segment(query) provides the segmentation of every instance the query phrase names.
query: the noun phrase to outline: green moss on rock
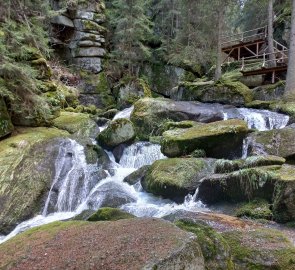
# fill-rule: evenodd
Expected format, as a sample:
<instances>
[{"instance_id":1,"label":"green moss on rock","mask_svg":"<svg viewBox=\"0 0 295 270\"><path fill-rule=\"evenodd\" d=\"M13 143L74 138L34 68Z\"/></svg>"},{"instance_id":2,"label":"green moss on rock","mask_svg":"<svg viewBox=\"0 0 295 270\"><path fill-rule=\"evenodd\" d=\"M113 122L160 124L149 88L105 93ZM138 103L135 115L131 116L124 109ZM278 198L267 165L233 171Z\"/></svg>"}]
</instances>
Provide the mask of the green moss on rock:
<instances>
[{"instance_id":1,"label":"green moss on rock","mask_svg":"<svg viewBox=\"0 0 295 270\"><path fill-rule=\"evenodd\" d=\"M283 165L286 161L284 158L275 156L267 155L263 155L265 156L251 156L245 159L231 160L225 160L223 159L216 162L215 172L218 173L227 173L237 171L241 169L251 168L255 167L264 166L279 165Z\"/></svg>"},{"instance_id":2,"label":"green moss on rock","mask_svg":"<svg viewBox=\"0 0 295 270\"><path fill-rule=\"evenodd\" d=\"M186 220L179 220L175 222L178 227L186 231L194 233L201 248L205 261L205 270L218 269L222 269L231 270L235 269L232 261L230 247L223 237L216 231L212 228L206 225L198 223L194 223L190 221Z\"/></svg>"},{"instance_id":3,"label":"green moss on rock","mask_svg":"<svg viewBox=\"0 0 295 270\"><path fill-rule=\"evenodd\" d=\"M291 243L282 233L277 230L265 229L254 229L256 230L244 231L232 231L224 232L221 234L231 248L232 256L232 260L238 269L253 269L257 270L276 269L293 270L295 267L295 249Z\"/></svg>"},{"instance_id":4,"label":"green moss on rock","mask_svg":"<svg viewBox=\"0 0 295 270\"><path fill-rule=\"evenodd\" d=\"M246 122L239 120L227 120L196 126L191 128L170 130L163 133L163 139L161 144L163 153L169 157L173 157L185 155L190 153L197 149L204 149L208 157L222 157L229 154L228 153L241 146L241 142L248 131L248 128Z\"/></svg>"},{"instance_id":5,"label":"green moss on rock","mask_svg":"<svg viewBox=\"0 0 295 270\"><path fill-rule=\"evenodd\" d=\"M55 159L59 150L61 140L69 136L69 133L53 128L28 128L24 129L17 129L17 135L11 137L0 141L0 208L0 233L7 233L17 224L25 219L29 218L40 210L43 197L50 186L54 175L54 169Z\"/></svg>"},{"instance_id":6,"label":"green moss on rock","mask_svg":"<svg viewBox=\"0 0 295 270\"><path fill-rule=\"evenodd\" d=\"M95 122L91 118L88 114L79 113L67 112L61 112L60 116L58 118L54 119L53 124L54 126L60 129L65 130L74 135L84 137L84 136L89 137L95 137L97 132L98 132L98 128Z\"/></svg>"},{"instance_id":7,"label":"green moss on rock","mask_svg":"<svg viewBox=\"0 0 295 270\"><path fill-rule=\"evenodd\" d=\"M273 216L272 212L270 208L270 204L266 201L257 199L259 200L253 200L247 203L245 203L240 206L236 209L236 213L235 213L237 217L248 217L254 219L262 219L271 220Z\"/></svg>"},{"instance_id":8,"label":"green moss on rock","mask_svg":"<svg viewBox=\"0 0 295 270\"><path fill-rule=\"evenodd\" d=\"M132 122L127 119L117 119L111 122L110 123L107 128L100 133L97 138L97 141L102 145L109 148L113 148L123 143L126 143L131 141L135 139L135 133L134 128Z\"/></svg>"},{"instance_id":9,"label":"green moss on rock","mask_svg":"<svg viewBox=\"0 0 295 270\"><path fill-rule=\"evenodd\" d=\"M250 102L253 100L252 92L247 86L240 82L227 79L223 79L215 83L210 81L208 82L195 82L191 83L187 82L181 84L180 88L182 92L182 100L195 100L203 102L216 102L226 104L230 104L240 106Z\"/></svg>"},{"instance_id":10,"label":"green moss on rock","mask_svg":"<svg viewBox=\"0 0 295 270\"><path fill-rule=\"evenodd\" d=\"M127 219L134 218L135 216L119 209L106 207L100 209L95 213L88 218L87 220L90 221L114 221L123 219Z\"/></svg>"},{"instance_id":11,"label":"green moss on rock","mask_svg":"<svg viewBox=\"0 0 295 270\"><path fill-rule=\"evenodd\" d=\"M167 159L159 160L153 163L149 168L145 176L141 181L143 188L147 191L157 195L176 200L183 200L184 196L190 193L194 193L194 192L198 185L200 180L206 175L212 173L214 169L214 160L207 159L185 158L173 158Z\"/></svg>"}]
</instances>

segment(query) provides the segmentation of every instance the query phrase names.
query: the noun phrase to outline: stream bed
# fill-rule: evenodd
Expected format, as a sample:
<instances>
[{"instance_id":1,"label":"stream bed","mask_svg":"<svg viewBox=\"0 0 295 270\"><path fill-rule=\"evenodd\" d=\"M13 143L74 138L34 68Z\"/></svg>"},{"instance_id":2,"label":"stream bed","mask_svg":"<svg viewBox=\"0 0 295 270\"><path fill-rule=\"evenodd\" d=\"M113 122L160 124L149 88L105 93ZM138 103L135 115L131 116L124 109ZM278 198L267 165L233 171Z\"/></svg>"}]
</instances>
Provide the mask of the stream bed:
<instances>
[{"instance_id":1,"label":"stream bed","mask_svg":"<svg viewBox=\"0 0 295 270\"><path fill-rule=\"evenodd\" d=\"M197 190L194 195L188 195L182 204L178 204L169 200L160 198L146 192L142 188L139 182L134 185L130 185L124 182L124 178L143 166L152 164L154 161L166 158L161 152L159 145L154 144L147 142L137 142L125 148L118 163L111 152L106 151L109 159L109 168L104 171L105 176L100 180L97 176L99 168L95 165L91 165L87 164L83 146L74 140L70 139L66 139L61 143L59 152L55 164L55 175L41 214L20 224L7 236L0 236L0 243L4 242L21 232L31 228L56 221L69 219L88 209L96 210L111 203L116 207L120 205L120 208L139 217L162 217L171 213L177 210L185 210L197 212L202 212L211 211L200 201L196 201ZM223 110L224 120L236 118L243 119L248 123L249 128L254 128L262 131L267 130L284 128L288 123L289 117L285 115L264 110L245 109L245 108L222 107ZM124 118L129 118L133 109L132 107L119 112L113 119ZM216 104L208 104L208 106L216 106ZM243 153L243 157L246 157L246 153ZM107 126L99 128L102 130Z\"/></svg>"}]
</instances>

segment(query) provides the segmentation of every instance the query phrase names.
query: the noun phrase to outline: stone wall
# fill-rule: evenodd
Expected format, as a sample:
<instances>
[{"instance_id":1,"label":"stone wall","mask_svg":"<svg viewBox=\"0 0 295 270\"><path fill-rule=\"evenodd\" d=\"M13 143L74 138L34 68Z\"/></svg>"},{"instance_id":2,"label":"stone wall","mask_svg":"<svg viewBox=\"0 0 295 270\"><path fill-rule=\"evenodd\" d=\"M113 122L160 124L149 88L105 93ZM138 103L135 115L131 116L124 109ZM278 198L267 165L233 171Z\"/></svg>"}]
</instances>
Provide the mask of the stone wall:
<instances>
[{"instance_id":1,"label":"stone wall","mask_svg":"<svg viewBox=\"0 0 295 270\"><path fill-rule=\"evenodd\" d=\"M104 13L105 9L104 3L99 0L93 0L87 1L79 0L74 3L76 4L68 4L63 1L56 0L52 2L52 7L56 10L61 12L61 14L53 18L51 22L52 24L51 39L53 46L58 50L62 51L65 58L70 64L74 64L77 68L92 72L93 73L99 73L102 69L102 59L106 53L104 47L105 40L104 37L105 28L101 25L105 22L106 18Z\"/></svg>"}]
</instances>

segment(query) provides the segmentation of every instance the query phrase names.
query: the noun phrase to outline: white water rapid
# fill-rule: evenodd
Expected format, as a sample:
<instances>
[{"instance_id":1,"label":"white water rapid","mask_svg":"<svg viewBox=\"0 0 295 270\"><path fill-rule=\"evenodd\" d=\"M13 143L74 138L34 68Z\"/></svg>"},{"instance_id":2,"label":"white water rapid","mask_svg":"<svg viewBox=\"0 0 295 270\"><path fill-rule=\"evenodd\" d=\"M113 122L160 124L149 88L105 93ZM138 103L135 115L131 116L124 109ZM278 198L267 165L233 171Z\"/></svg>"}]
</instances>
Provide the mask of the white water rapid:
<instances>
[{"instance_id":1,"label":"white water rapid","mask_svg":"<svg viewBox=\"0 0 295 270\"><path fill-rule=\"evenodd\" d=\"M103 170L99 165L91 165L87 164L83 146L73 140L67 139L62 142L59 151L55 164L55 175L41 214L18 225L9 235L0 237L0 244L6 241L19 233L31 228L59 220L65 220L73 217L87 209L97 210L98 208L111 205L115 207L120 206L120 208L140 217L145 216L161 217L179 209L184 209L192 211L210 211L202 203L196 200L197 190L194 196L188 194L183 204L177 204L169 200L159 198L145 192L142 188L139 182L132 186L123 182L124 178L142 166L152 164L154 161L165 158L160 150L160 146L146 142L138 142L124 149L124 151L118 163L111 152L107 152L110 162L107 170ZM286 126L289 120L288 116L263 110L246 109L242 108L238 109L232 109L224 110L224 119L238 118L246 120L250 128L255 128L259 130L265 130L282 128ZM113 119L124 118L130 118L133 108L133 106L117 114ZM244 149L247 149L248 140L244 140ZM107 127L105 126L100 128L101 131Z\"/></svg>"},{"instance_id":2,"label":"white water rapid","mask_svg":"<svg viewBox=\"0 0 295 270\"><path fill-rule=\"evenodd\" d=\"M282 114L266 110L251 109L245 108L235 108L233 109L225 109L223 114L224 116L224 120L232 119L236 118L245 120L248 124L248 128L256 129L260 131L263 131L275 129L279 129L283 128L288 124L289 120L289 116Z\"/></svg>"},{"instance_id":3,"label":"white water rapid","mask_svg":"<svg viewBox=\"0 0 295 270\"><path fill-rule=\"evenodd\" d=\"M0 238L0 244L20 233L30 228L50 223L56 221L69 219L88 209L96 210L111 203L120 204L121 208L137 216L161 217L170 213L178 209L185 209L195 211L205 211L207 210L203 204L195 201L195 196L190 195L185 198L185 202L179 205L169 200L159 198L145 192L142 188L139 182L132 186L123 182L124 178L142 166L151 164L155 161L166 157L160 152L160 146L146 142L138 142L124 149L122 156L117 164L112 153L106 152L110 160L109 170L105 171L106 177L101 180L96 176L100 166L87 164L83 146L73 140L67 139L61 144L55 166L55 175L41 215L39 215L18 225L9 235ZM125 115L121 112L119 117L129 117L132 110L125 110Z\"/></svg>"}]
</instances>

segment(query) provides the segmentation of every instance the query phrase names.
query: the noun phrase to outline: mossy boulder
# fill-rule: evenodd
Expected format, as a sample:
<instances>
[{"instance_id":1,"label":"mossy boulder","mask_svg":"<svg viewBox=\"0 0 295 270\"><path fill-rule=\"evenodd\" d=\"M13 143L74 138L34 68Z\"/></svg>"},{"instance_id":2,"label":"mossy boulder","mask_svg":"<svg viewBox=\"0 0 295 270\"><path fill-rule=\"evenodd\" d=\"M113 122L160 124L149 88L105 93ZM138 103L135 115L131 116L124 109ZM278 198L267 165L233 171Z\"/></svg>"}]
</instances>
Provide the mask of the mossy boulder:
<instances>
[{"instance_id":1,"label":"mossy boulder","mask_svg":"<svg viewBox=\"0 0 295 270\"><path fill-rule=\"evenodd\" d=\"M10 117L8 113L6 105L3 99L3 98L0 97L0 138L6 136L12 132L14 128L11 121Z\"/></svg>"},{"instance_id":2,"label":"mossy boulder","mask_svg":"<svg viewBox=\"0 0 295 270\"><path fill-rule=\"evenodd\" d=\"M278 221L283 223L288 222L295 221L295 167L290 165L285 164L280 169L273 172L273 177L276 181L273 198L273 211L274 219Z\"/></svg>"},{"instance_id":3,"label":"mossy boulder","mask_svg":"<svg viewBox=\"0 0 295 270\"><path fill-rule=\"evenodd\" d=\"M107 128L100 133L97 138L98 143L108 148L113 148L123 143L131 142L135 137L136 136L132 122L127 119L121 118L110 122L110 123Z\"/></svg>"},{"instance_id":4,"label":"mossy boulder","mask_svg":"<svg viewBox=\"0 0 295 270\"><path fill-rule=\"evenodd\" d=\"M163 139L161 143L161 149L164 154L169 157L174 157L186 155L191 153L197 149L204 149L208 157L221 158L225 157L232 158L241 155L243 138L245 137L248 131L247 123L242 120L238 120L232 119L233 120L220 121L203 125L198 125L191 128L170 130L163 133Z\"/></svg>"},{"instance_id":5,"label":"mossy boulder","mask_svg":"<svg viewBox=\"0 0 295 270\"><path fill-rule=\"evenodd\" d=\"M98 131L98 127L94 120L90 117L90 115L82 113L66 112L61 112L60 116L58 118L54 119L53 124L54 126L60 129L65 130L74 135L80 137L94 137L97 135Z\"/></svg>"},{"instance_id":6,"label":"mossy boulder","mask_svg":"<svg viewBox=\"0 0 295 270\"><path fill-rule=\"evenodd\" d=\"M225 201L235 203L237 202L248 201L255 198L259 198L264 199L270 202L272 201L273 194L275 183L271 173L273 171L280 169L281 166L274 165L276 166L269 166L245 169L239 170L231 173L210 175L211 176L204 179L200 185L199 188L198 198L204 202L208 204L212 204Z\"/></svg>"},{"instance_id":7,"label":"mossy boulder","mask_svg":"<svg viewBox=\"0 0 295 270\"><path fill-rule=\"evenodd\" d=\"M6 268L13 265L14 269L88 269L92 268L101 269L160 269L165 270L172 269L195 270L204 270L204 259L199 245L196 236L188 232L181 230L171 223L158 219L144 218L142 219L127 219L109 222L91 222L81 221L57 222L29 230L24 233L19 235L0 246L0 268Z\"/></svg>"},{"instance_id":8,"label":"mossy boulder","mask_svg":"<svg viewBox=\"0 0 295 270\"><path fill-rule=\"evenodd\" d=\"M60 109L58 106L52 105L51 101L47 97L36 95L34 95L33 98L34 105L28 103L28 101L23 98L18 100L14 100L11 104L11 119L12 123L16 126L30 127L51 126L53 120L59 115Z\"/></svg>"},{"instance_id":9,"label":"mossy boulder","mask_svg":"<svg viewBox=\"0 0 295 270\"><path fill-rule=\"evenodd\" d=\"M165 198L169 198L176 201L182 201L186 195L190 193L194 193L199 184L199 181L205 176L213 172L214 170L214 164L215 160L211 159L182 158L181 158L173 158L167 159L159 160L153 163L149 168L145 176L141 181L143 188L148 192L161 196Z\"/></svg>"},{"instance_id":10,"label":"mossy boulder","mask_svg":"<svg viewBox=\"0 0 295 270\"><path fill-rule=\"evenodd\" d=\"M292 243L282 231L262 227L261 225L250 221L215 213L201 213L179 211L164 218L170 220L182 229L193 233L197 238L202 250L205 261L205 269L209 270L214 269L261 269L265 270L278 269L294 269L295 265L295 249Z\"/></svg>"},{"instance_id":11,"label":"mossy boulder","mask_svg":"<svg viewBox=\"0 0 295 270\"><path fill-rule=\"evenodd\" d=\"M175 225L184 230L195 234L197 238L203 254L205 262L205 269L209 270L210 269L234 269L234 268L231 256L230 246L220 234L212 228L205 224L199 223L195 223L191 221L187 220L179 220L175 222Z\"/></svg>"},{"instance_id":12,"label":"mossy boulder","mask_svg":"<svg viewBox=\"0 0 295 270\"><path fill-rule=\"evenodd\" d=\"M275 84L267 85L260 86L253 89L253 95L255 100L268 101L276 100L281 99L284 93L285 85L285 83L281 81L280 81Z\"/></svg>"},{"instance_id":13,"label":"mossy boulder","mask_svg":"<svg viewBox=\"0 0 295 270\"><path fill-rule=\"evenodd\" d=\"M293 245L281 231L270 229L258 228L253 230L231 231L222 232L221 234L230 247L232 256L232 261L235 266L235 269L261 269L265 270L278 269L290 270L295 269L295 250Z\"/></svg>"},{"instance_id":14,"label":"mossy boulder","mask_svg":"<svg viewBox=\"0 0 295 270\"><path fill-rule=\"evenodd\" d=\"M259 199L254 199L249 202L241 204L235 211L235 215L238 217L245 217L253 219L260 219L271 220L273 217L272 211L271 211L269 202Z\"/></svg>"},{"instance_id":15,"label":"mossy boulder","mask_svg":"<svg viewBox=\"0 0 295 270\"><path fill-rule=\"evenodd\" d=\"M134 218L135 216L119 209L106 207L100 209L90 216L87 220L90 221L115 221L123 219L127 219Z\"/></svg>"},{"instance_id":16,"label":"mossy boulder","mask_svg":"<svg viewBox=\"0 0 295 270\"><path fill-rule=\"evenodd\" d=\"M248 146L248 155L265 155L265 154L278 156L283 157L287 159L293 159L295 156L295 128L287 127L282 129L276 130L264 131L252 133L247 139L249 143Z\"/></svg>"},{"instance_id":17,"label":"mossy boulder","mask_svg":"<svg viewBox=\"0 0 295 270\"><path fill-rule=\"evenodd\" d=\"M295 121L295 102L293 101L278 101L276 102L272 102L270 105L270 109L276 111L283 113L284 113L290 116L290 122L294 123Z\"/></svg>"},{"instance_id":18,"label":"mossy boulder","mask_svg":"<svg viewBox=\"0 0 295 270\"><path fill-rule=\"evenodd\" d=\"M295 167L291 165L286 164L282 165L278 165L266 166L242 169L234 172L221 174L215 174L203 179L199 187L198 198L208 204L213 204L219 202L229 202L234 203L241 202L245 202L256 199L262 199L272 204L273 218L277 221L285 223L286 222L290 222L295 220Z\"/></svg>"},{"instance_id":19,"label":"mossy boulder","mask_svg":"<svg viewBox=\"0 0 295 270\"><path fill-rule=\"evenodd\" d=\"M223 115L222 111L217 109L213 107L209 107L204 104L197 103L191 102L179 102L168 99L160 98L152 99L154 98L145 98L141 99L134 104L134 109L131 115L131 120L134 124L137 136L142 140L148 140L150 136L157 136L161 135L164 126L166 122L170 122L172 121L177 122L187 120L191 120L204 123L216 121L223 119Z\"/></svg>"},{"instance_id":20,"label":"mossy boulder","mask_svg":"<svg viewBox=\"0 0 295 270\"><path fill-rule=\"evenodd\" d=\"M221 80L216 82L188 82L183 83L179 86L178 93L182 100L194 100L204 102L208 102L212 103L215 102L225 104L229 104L237 106L242 106L252 101L253 97L252 92L247 86L240 82L227 80Z\"/></svg>"},{"instance_id":21,"label":"mossy boulder","mask_svg":"<svg viewBox=\"0 0 295 270\"><path fill-rule=\"evenodd\" d=\"M226 160L222 159L217 161L216 164L215 169L215 173L227 173L240 170L241 169L251 168L255 167L264 166L279 165L283 165L286 161L284 158L275 156L267 155L263 155L265 156L251 156L245 159L231 160Z\"/></svg>"},{"instance_id":22,"label":"mossy boulder","mask_svg":"<svg viewBox=\"0 0 295 270\"><path fill-rule=\"evenodd\" d=\"M58 153L61 141L70 135L67 132L52 128L29 128L27 129L16 129L17 135L5 139L0 142L0 225L0 233L7 233L16 225L20 222L31 217L40 211L43 196L50 187L55 171L54 165L56 157Z\"/></svg>"}]
</instances>

